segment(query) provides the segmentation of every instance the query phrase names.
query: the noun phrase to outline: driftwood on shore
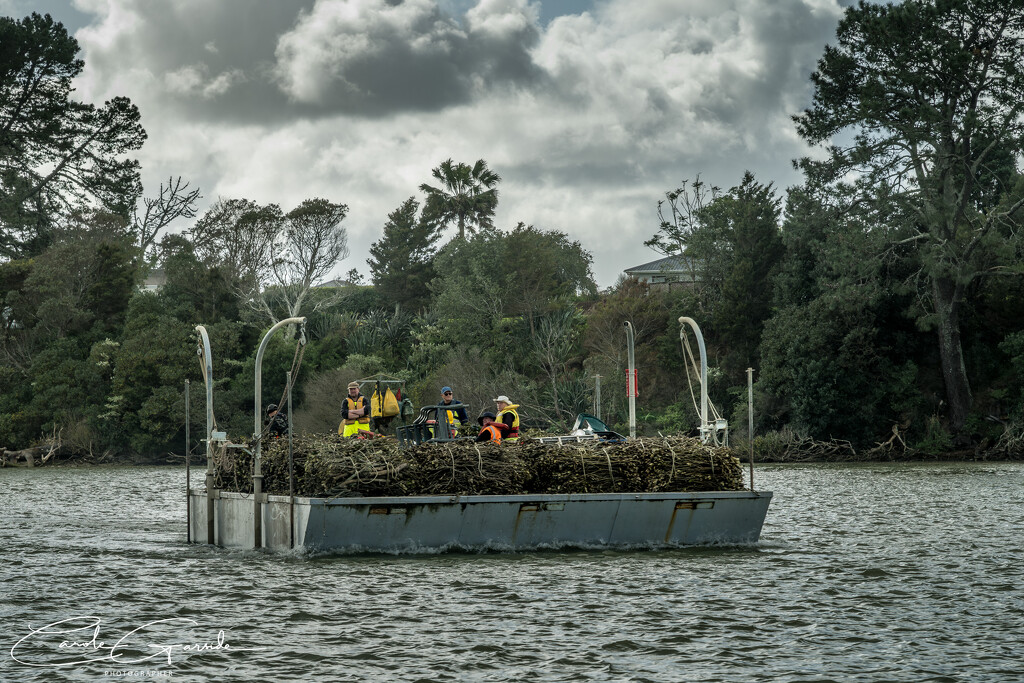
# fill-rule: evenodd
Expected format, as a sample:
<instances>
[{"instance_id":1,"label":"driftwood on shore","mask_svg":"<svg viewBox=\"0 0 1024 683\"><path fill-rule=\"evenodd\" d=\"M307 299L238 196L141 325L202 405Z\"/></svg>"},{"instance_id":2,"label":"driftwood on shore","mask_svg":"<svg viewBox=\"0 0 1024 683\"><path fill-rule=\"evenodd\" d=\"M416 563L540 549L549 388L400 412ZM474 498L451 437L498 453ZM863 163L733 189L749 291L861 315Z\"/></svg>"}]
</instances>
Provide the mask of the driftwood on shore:
<instances>
[{"instance_id":1,"label":"driftwood on shore","mask_svg":"<svg viewBox=\"0 0 1024 683\"><path fill-rule=\"evenodd\" d=\"M51 445L44 445L24 449L14 450L0 449L0 467L34 467L48 464L59 450Z\"/></svg>"},{"instance_id":2,"label":"driftwood on shore","mask_svg":"<svg viewBox=\"0 0 1024 683\"><path fill-rule=\"evenodd\" d=\"M770 463L882 462L890 462L984 460L1024 460L1024 431L1019 427L1015 428L1007 427L1002 436L995 444L985 441L972 448L937 453L916 448L910 445L905 437L907 426L893 425L889 438L869 448L858 449L849 441L835 439L819 440L787 429L754 438L754 457L757 462ZM746 448L740 448L738 452L746 459Z\"/></svg>"},{"instance_id":3,"label":"driftwood on shore","mask_svg":"<svg viewBox=\"0 0 1024 683\"><path fill-rule=\"evenodd\" d=\"M327 434L299 436L293 439L295 494L306 496L392 496L419 495L644 492L742 490L743 476L739 461L729 449L708 447L690 437L661 437L609 444L586 442L562 445L544 444L529 439L500 445L462 441L426 444L402 450L393 439L345 439ZM240 449L222 450L215 461L219 487L235 491L252 492L252 456ZM261 464L264 491L273 494L289 493L287 441L280 439L267 442L262 449Z\"/></svg>"}]
</instances>

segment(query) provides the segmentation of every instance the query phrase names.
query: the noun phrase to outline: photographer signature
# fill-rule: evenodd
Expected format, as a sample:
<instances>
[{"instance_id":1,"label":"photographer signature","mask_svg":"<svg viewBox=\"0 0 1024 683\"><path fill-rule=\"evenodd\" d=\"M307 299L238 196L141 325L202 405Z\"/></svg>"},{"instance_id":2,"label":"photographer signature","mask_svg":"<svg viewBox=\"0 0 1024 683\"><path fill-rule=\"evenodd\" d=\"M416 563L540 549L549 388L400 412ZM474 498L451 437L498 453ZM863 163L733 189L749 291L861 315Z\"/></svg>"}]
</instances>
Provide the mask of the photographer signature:
<instances>
[{"instance_id":1,"label":"photographer signature","mask_svg":"<svg viewBox=\"0 0 1024 683\"><path fill-rule=\"evenodd\" d=\"M60 620L32 630L11 647L11 657L20 664L36 667L59 668L102 662L120 665L137 664L166 658L167 664L173 664L173 655L186 653L255 651L262 648L245 648L233 646L226 642L224 631L220 629L214 641L194 641L185 640L170 642L167 633L169 627L190 628L200 626L196 620L181 617L153 620L133 629L111 643L101 639L101 618L93 616L80 616ZM152 639L162 642L145 642Z\"/></svg>"}]
</instances>

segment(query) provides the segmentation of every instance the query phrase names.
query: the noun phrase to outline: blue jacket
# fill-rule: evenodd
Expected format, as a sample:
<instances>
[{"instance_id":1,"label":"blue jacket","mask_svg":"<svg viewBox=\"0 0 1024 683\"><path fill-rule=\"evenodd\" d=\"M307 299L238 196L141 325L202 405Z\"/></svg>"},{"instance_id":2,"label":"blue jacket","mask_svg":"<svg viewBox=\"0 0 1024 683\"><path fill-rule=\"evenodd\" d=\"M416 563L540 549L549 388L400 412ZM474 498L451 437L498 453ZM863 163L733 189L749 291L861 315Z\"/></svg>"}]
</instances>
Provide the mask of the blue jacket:
<instances>
[{"instance_id":1,"label":"blue jacket","mask_svg":"<svg viewBox=\"0 0 1024 683\"><path fill-rule=\"evenodd\" d=\"M468 423L469 421L466 409L461 401L453 399L450 404L445 404L442 400L438 405L454 413L456 419L458 419L460 423L464 425Z\"/></svg>"}]
</instances>

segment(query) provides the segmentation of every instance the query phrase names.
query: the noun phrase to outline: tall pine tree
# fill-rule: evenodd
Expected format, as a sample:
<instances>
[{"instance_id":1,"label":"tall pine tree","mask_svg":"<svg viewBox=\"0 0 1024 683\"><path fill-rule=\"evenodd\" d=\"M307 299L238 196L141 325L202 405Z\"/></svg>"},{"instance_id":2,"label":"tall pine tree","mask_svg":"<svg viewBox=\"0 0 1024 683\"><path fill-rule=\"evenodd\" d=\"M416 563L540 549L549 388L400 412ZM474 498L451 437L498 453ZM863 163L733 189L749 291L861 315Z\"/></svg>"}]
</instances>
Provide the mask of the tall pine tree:
<instances>
[{"instance_id":1,"label":"tall pine tree","mask_svg":"<svg viewBox=\"0 0 1024 683\"><path fill-rule=\"evenodd\" d=\"M409 311L417 311L429 305L430 293L427 286L434 276L433 260L440 231L434 223L418 216L419 203L411 196L398 208L389 214L383 232L383 236L370 247L371 258L367 260L370 267L372 282L385 300L391 304L396 304Z\"/></svg>"},{"instance_id":2,"label":"tall pine tree","mask_svg":"<svg viewBox=\"0 0 1024 683\"><path fill-rule=\"evenodd\" d=\"M141 191L138 162L126 156L141 147L146 138L137 108L125 97L115 97L99 107L71 99L73 79L81 73L85 63L76 57L80 46L60 23L35 13L20 21L0 16L0 256L11 258L39 255L51 241L54 226L84 207L103 210L127 218Z\"/></svg>"}]
</instances>

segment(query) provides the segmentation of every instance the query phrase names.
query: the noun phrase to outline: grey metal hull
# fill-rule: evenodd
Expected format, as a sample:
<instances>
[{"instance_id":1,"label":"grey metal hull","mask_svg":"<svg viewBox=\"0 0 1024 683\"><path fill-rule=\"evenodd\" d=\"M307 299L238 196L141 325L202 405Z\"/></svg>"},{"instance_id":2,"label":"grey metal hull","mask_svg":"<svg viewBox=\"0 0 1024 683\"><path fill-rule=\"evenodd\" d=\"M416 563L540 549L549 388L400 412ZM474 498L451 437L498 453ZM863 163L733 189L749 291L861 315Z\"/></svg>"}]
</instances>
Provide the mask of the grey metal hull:
<instances>
[{"instance_id":1,"label":"grey metal hull","mask_svg":"<svg viewBox=\"0 0 1024 683\"><path fill-rule=\"evenodd\" d=\"M256 505L252 495L218 491L209 501L204 491L192 490L191 494L191 538L198 543L210 543L209 520L212 509L212 543L225 547L354 552L435 552L439 550L522 550L564 547L666 547L709 544L747 544L757 542L773 493L745 491L680 493L429 496L353 498L295 498L293 506L287 496L263 496L266 500ZM258 508L262 524L258 545L253 522Z\"/></svg>"}]
</instances>

